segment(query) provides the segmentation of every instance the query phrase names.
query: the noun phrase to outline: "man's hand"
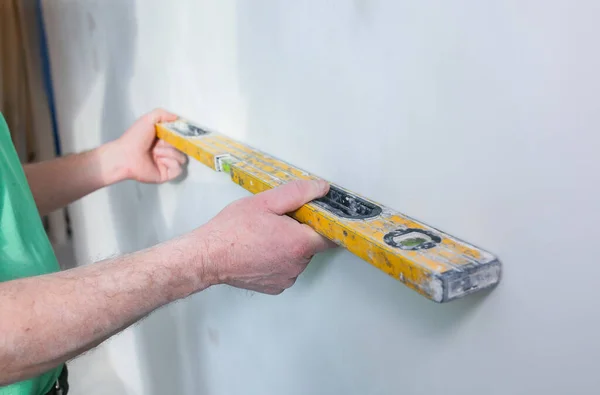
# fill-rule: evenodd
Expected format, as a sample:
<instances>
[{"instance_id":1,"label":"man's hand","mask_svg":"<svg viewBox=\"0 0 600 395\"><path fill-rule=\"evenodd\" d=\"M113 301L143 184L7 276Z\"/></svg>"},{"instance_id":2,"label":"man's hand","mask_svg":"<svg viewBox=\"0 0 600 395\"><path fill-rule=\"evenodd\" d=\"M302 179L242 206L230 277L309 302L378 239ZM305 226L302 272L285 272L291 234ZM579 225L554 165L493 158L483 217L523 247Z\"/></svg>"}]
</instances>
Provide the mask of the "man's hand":
<instances>
[{"instance_id":1,"label":"man's hand","mask_svg":"<svg viewBox=\"0 0 600 395\"><path fill-rule=\"evenodd\" d=\"M103 145L93 150L48 161L23 166L40 214L44 215L69 204L103 187L117 183L127 179L131 179L146 183L160 183L176 179L182 172L182 167L186 161L186 156L163 141L158 141L155 134L155 122L176 120L177 116L161 109L157 109L141 117L118 139Z\"/></svg>"},{"instance_id":2,"label":"man's hand","mask_svg":"<svg viewBox=\"0 0 600 395\"><path fill-rule=\"evenodd\" d=\"M162 109L156 109L139 118L120 138L111 143L112 149L106 160L121 164L125 179L131 179L145 183L163 183L177 178L182 172L182 167L186 161L186 156L182 153L167 143L156 138L155 129L155 124L159 122L167 122L176 120L177 116Z\"/></svg>"},{"instance_id":3,"label":"man's hand","mask_svg":"<svg viewBox=\"0 0 600 395\"><path fill-rule=\"evenodd\" d=\"M204 259L203 271L213 284L227 284L237 287L269 294L278 294L292 286L299 275L306 267L315 254L336 245L307 226L298 222L284 214L292 212L314 199L324 196L329 191L329 185L323 181L295 181L274 189L232 203L208 223L191 235L206 244L209 258Z\"/></svg>"}]
</instances>

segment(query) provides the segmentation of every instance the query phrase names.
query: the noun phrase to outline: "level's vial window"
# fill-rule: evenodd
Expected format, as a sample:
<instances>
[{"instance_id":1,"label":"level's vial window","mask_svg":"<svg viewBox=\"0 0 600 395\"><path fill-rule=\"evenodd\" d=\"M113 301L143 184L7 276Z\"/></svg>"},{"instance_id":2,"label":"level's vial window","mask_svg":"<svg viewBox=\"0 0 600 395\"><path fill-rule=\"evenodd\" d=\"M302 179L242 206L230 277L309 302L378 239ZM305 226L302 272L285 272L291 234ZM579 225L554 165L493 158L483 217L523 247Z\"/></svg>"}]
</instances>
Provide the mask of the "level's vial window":
<instances>
[{"instance_id":1,"label":"level's vial window","mask_svg":"<svg viewBox=\"0 0 600 395\"><path fill-rule=\"evenodd\" d=\"M313 201L317 205L338 216L351 219L361 219L372 218L382 213L382 208L359 197L349 193L333 185L331 185L327 195Z\"/></svg>"},{"instance_id":2,"label":"level's vial window","mask_svg":"<svg viewBox=\"0 0 600 395\"><path fill-rule=\"evenodd\" d=\"M390 232L385 235L384 238L385 243L391 246L405 250L420 250L432 248L441 242L441 238L432 232L422 229L408 228Z\"/></svg>"},{"instance_id":3,"label":"level's vial window","mask_svg":"<svg viewBox=\"0 0 600 395\"><path fill-rule=\"evenodd\" d=\"M211 133L194 125L181 120L177 120L166 125L171 129L180 134L186 137L197 137L205 135Z\"/></svg>"}]
</instances>

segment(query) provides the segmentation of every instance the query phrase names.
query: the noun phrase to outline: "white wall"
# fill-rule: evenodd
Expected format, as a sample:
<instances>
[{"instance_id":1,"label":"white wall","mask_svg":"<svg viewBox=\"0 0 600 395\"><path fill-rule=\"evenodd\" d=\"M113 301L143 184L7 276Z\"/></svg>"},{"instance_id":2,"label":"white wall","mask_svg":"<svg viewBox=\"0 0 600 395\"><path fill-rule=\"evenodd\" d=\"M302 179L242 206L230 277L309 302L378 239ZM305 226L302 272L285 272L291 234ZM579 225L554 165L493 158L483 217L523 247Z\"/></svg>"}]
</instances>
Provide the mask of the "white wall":
<instances>
[{"instance_id":1,"label":"white wall","mask_svg":"<svg viewBox=\"0 0 600 395\"><path fill-rule=\"evenodd\" d=\"M216 130L221 131L498 254L504 263L504 280L495 291L443 305L434 304L344 250L318 256L292 289L275 298L224 287L215 288L163 309L110 343L110 360L129 394L593 394L598 387L600 269L595 226L600 221L598 176L600 63L597 47L599 2L592 0L421 1L391 0L283 1L45 0L45 10L61 134L66 152L84 150L118 136L138 115L160 105ZM142 248L199 226L229 202L247 194L223 176L192 162L184 182L157 187L124 183L89 197L71 207L78 259L83 262Z\"/></svg>"}]
</instances>

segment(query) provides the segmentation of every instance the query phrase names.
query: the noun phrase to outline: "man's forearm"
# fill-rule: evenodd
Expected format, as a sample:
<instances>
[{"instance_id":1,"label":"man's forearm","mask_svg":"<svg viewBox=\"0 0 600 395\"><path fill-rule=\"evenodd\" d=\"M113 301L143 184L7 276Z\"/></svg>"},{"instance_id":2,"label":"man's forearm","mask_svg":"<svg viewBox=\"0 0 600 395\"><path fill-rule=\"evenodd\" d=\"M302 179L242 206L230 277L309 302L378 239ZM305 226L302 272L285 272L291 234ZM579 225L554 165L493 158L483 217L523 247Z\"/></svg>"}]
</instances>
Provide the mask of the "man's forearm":
<instances>
[{"instance_id":1,"label":"man's forearm","mask_svg":"<svg viewBox=\"0 0 600 395\"><path fill-rule=\"evenodd\" d=\"M325 195L330 188L325 181L306 180L292 182L254 196L248 197L228 206L208 223L178 238L137 253L62 272L0 283L0 386L33 377L86 351L165 304L216 284L226 284L245 289L276 295L292 285L314 255L331 247L330 241L286 215L307 203Z\"/></svg>"},{"instance_id":2,"label":"man's forearm","mask_svg":"<svg viewBox=\"0 0 600 395\"><path fill-rule=\"evenodd\" d=\"M121 181L127 177L126 170L121 159L125 153L120 154L116 152L118 148L112 144L107 144L93 150L78 154L71 155L39 163L25 165L24 170L40 214L44 215L63 207L78 199L103 187Z\"/></svg>"},{"instance_id":3,"label":"man's forearm","mask_svg":"<svg viewBox=\"0 0 600 395\"><path fill-rule=\"evenodd\" d=\"M35 376L86 351L161 306L207 287L211 280L199 269L206 266L195 261L205 259L207 251L187 236L172 241L141 252L63 272L0 283L0 386ZM201 273L189 273L197 269Z\"/></svg>"}]
</instances>

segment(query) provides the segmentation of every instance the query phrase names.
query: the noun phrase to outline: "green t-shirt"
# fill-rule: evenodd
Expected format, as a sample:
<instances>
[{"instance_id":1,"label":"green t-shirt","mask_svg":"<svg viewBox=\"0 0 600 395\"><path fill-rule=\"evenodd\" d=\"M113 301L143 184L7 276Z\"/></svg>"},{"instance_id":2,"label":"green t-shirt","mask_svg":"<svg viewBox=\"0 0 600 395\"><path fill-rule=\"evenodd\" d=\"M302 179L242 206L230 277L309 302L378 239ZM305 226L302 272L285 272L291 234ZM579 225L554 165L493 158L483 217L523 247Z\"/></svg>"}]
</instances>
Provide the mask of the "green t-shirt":
<instances>
[{"instance_id":1,"label":"green t-shirt","mask_svg":"<svg viewBox=\"0 0 600 395\"><path fill-rule=\"evenodd\" d=\"M0 282L58 271L59 266L45 231L22 167L11 140L8 127L2 114L0 114ZM0 395L41 395L48 392L60 374L62 366L37 377L0 388ZM1 319L10 319L10 317L2 317Z\"/></svg>"}]
</instances>

